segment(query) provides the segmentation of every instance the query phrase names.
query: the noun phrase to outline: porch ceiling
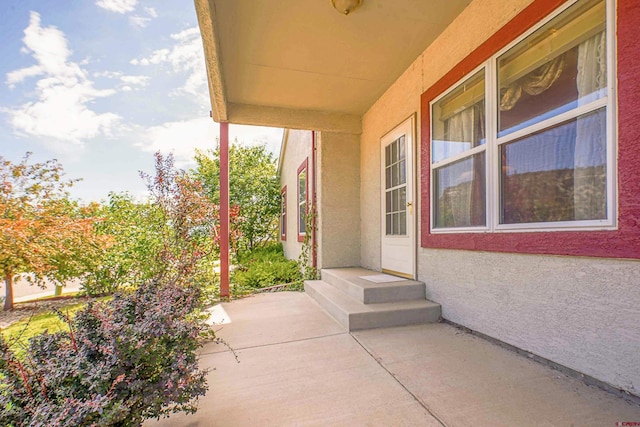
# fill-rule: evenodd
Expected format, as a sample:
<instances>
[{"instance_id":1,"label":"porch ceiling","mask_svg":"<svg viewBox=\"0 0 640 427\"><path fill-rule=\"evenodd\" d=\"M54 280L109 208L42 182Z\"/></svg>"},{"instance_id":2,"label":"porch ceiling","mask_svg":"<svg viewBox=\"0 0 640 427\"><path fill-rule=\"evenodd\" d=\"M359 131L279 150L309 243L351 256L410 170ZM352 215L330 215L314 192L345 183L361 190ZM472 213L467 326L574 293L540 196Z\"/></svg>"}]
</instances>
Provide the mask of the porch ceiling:
<instances>
[{"instance_id":1,"label":"porch ceiling","mask_svg":"<svg viewBox=\"0 0 640 427\"><path fill-rule=\"evenodd\" d=\"M194 0L203 38L214 121L359 133L361 116L466 6L471 0L364 0L361 8L346 17L333 9L329 0Z\"/></svg>"}]
</instances>

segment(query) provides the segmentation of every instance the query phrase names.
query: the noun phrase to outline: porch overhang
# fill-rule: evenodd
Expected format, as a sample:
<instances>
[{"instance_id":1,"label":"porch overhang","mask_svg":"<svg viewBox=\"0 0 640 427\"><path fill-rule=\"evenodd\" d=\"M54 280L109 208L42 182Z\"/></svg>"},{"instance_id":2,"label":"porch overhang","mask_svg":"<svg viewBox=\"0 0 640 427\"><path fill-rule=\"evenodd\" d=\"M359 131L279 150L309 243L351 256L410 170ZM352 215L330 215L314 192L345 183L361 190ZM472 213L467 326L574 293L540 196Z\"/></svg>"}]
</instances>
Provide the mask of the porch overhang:
<instances>
[{"instance_id":1,"label":"porch overhang","mask_svg":"<svg viewBox=\"0 0 640 427\"><path fill-rule=\"evenodd\" d=\"M194 0L203 41L213 119L218 122L269 126L360 134L362 116L391 85L468 4L471 0L434 0L428 1L402 0L364 0L360 8L347 16L339 14L328 0L301 1L297 0Z\"/></svg>"}]
</instances>

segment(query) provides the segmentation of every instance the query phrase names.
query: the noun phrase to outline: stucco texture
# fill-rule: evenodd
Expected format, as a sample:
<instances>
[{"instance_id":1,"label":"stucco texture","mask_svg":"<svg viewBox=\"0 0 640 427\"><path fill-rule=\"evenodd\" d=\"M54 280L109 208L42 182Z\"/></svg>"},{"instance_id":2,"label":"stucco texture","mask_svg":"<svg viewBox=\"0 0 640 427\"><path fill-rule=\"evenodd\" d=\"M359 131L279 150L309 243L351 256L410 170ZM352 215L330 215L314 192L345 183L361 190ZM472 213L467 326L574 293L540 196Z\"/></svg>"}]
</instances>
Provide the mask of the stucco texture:
<instances>
[{"instance_id":1,"label":"stucco texture","mask_svg":"<svg viewBox=\"0 0 640 427\"><path fill-rule=\"evenodd\" d=\"M588 375L621 389L640 395L640 328L640 261L615 259L504 253L420 248L418 252L418 279L426 283L428 298L442 305L443 317ZM381 97L363 117L360 158L360 200L361 266L380 270L380 138L412 114L420 115L420 95L532 2L528 0L474 0ZM420 124L417 130L417 140L421 141ZM422 217L429 212L418 212Z\"/></svg>"},{"instance_id":2,"label":"stucco texture","mask_svg":"<svg viewBox=\"0 0 640 427\"><path fill-rule=\"evenodd\" d=\"M472 2L453 22L412 64L363 116L361 142L361 185L360 189L362 221L361 226L362 243L361 248L361 262L363 267L379 270L381 266L380 253L380 208L381 204L380 175L380 138L410 116L420 112L420 97L423 92L459 62L474 49L525 7L530 4L531 0L511 0L506 6L503 0L477 1ZM416 183L420 182L420 152L418 148L415 167L416 173ZM421 140L420 125L417 125L416 142ZM421 206L419 193L417 206Z\"/></svg>"},{"instance_id":3,"label":"stucco texture","mask_svg":"<svg viewBox=\"0 0 640 427\"><path fill-rule=\"evenodd\" d=\"M320 132L318 143L318 230L318 267L325 268L358 266L360 259L360 200L359 196L360 176L359 164L360 152L359 135L342 133Z\"/></svg>"},{"instance_id":4,"label":"stucco texture","mask_svg":"<svg viewBox=\"0 0 640 427\"><path fill-rule=\"evenodd\" d=\"M636 394L640 393L640 308L640 262L628 260L624 261L582 257L524 255L454 250L420 249L419 277L427 284L427 298L441 303L443 317L485 334Z\"/></svg>"},{"instance_id":5,"label":"stucco texture","mask_svg":"<svg viewBox=\"0 0 640 427\"><path fill-rule=\"evenodd\" d=\"M288 259L298 259L302 249L302 243L298 242L298 217L297 213L298 203L298 195L297 190L298 182L297 171L299 166L308 158L309 170L311 170L312 131L289 130L285 135L285 139L286 149L284 149L280 161L280 187L287 186L286 200L287 210L287 231L286 240L282 242L285 255ZM309 173L309 179L313 179ZM309 184L309 191L311 187Z\"/></svg>"}]
</instances>

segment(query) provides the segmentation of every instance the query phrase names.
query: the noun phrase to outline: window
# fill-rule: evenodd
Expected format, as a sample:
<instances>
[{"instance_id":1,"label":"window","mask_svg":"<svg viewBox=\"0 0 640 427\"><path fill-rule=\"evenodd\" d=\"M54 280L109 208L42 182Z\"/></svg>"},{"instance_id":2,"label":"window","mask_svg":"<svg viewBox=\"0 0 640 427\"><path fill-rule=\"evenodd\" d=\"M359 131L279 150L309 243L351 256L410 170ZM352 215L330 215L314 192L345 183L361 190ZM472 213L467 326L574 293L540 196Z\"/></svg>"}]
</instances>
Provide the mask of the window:
<instances>
[{"instance_id":1,"label":"window","mask_svg":"<svg viewBox=\"0 0 640 427\"><path fill-rule=\"evenodd\" d=\"M433 232L488 231L510 231L526 229L599 229L615 226L612 112L608 58L611 49L607 42L607 10L605 0L582 0L574 3L522 38L490 58L468 77L431 102L431 228Z\"/></svg>"},{"instance_id":2,"label":"window","mask_svg":"<svg viewBox=\"0 0 640 427\"><path fill-rule=\"evenodd\" d=\"M406 167L406 140L405 135L403 135L386 146L384 151L385 163L385 217L386 223L385 234L388 236L407 236L407 199L406 194L407 190Z\"/></svg>"},{"instance_id":3,"label":"window","mask_svg":"<svg viewBox=\"0 0 640 427\"><path fill-rule=\"evenodd\" d=\"M287 203L286 199L287 191L287 187L286 185L281 189L280 204L281 209L280 214L280 236L282 241L286 241L287 227Z\"/></svg>"},{"instance_id":4,"label":"window","mask_svg":"<svg viewBox=\"0 0 640 427\"><path fill-rule=\"evenodd\" d=\"M299 243L303 241L306 233L307 200L307 169L308 161L306 158L305 160L298 169L298 238Z\"/></svg>"},{"instance_id":5,"label":"window","mask_svg":"<svg viewBox=\"0 0 640 427\"><path fill-rule=\"evenodd\" d=\"M454 228L486 225L486 215L485 178L486 174L485 159L486 155L485 114L485 71L481 70L475 74L433 105L432 147L434 210L434 228Z\"/></svg>"}]
</instances>

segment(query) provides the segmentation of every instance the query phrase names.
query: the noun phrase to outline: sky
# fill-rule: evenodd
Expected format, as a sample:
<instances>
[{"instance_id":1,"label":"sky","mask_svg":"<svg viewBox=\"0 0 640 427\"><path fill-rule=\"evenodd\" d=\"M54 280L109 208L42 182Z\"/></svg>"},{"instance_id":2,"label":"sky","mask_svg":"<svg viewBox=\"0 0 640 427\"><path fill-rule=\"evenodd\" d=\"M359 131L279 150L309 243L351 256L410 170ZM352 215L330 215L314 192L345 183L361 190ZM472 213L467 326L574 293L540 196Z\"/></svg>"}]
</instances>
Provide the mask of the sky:
<instances>
[{"instance_id":1,"label":"sky","mask_svg":"<svg viewBox=\"0 0 640 427\"><path fill-rule=\"evenodd\" d=\"M153 152L174 153L177 166L186 169L195 166L193 159L195 149L215 148L219 127L209 116L210 108L202 44L192 1L158 0L0 0L0 147L0 156L18 163L27 152L32 152L32 161L39 162L55 158L61 162L69 179L83 178L71 190L71 197L85 202L106 200L109 192L128 192L140 198L147 192L138 171L153 173ZM230 125L230 140L246 144L267 144L268 149L277 155L282 136L282 129Z\"/></svg>"}]
</instances>

